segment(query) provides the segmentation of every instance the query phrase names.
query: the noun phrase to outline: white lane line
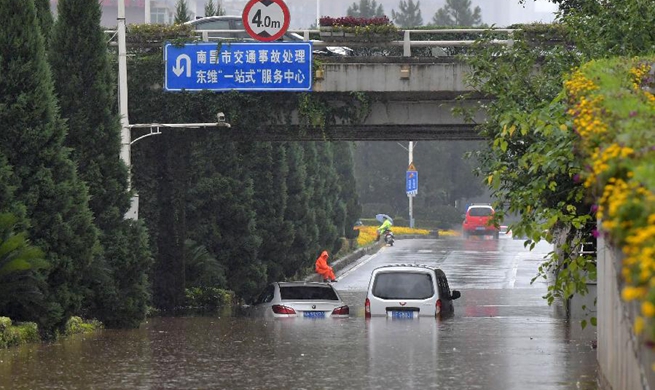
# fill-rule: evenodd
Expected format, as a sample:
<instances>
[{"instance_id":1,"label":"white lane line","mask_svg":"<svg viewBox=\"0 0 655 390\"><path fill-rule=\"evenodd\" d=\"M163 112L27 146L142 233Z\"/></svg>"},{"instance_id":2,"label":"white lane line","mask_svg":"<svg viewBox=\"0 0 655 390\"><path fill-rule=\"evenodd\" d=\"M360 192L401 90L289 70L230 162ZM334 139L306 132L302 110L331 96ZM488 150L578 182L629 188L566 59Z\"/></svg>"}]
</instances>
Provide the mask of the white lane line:
<instances>
[{"instance_id":1,"label":"white lane line","mask_svg":"<svg viewBox=\"0 0 655 390\"><path fill-rule=\"evenodd\" d=\"M349 274L353 272L362 266L367 263L372 259L376 257L383 249L382 247L379 251L369 257L367 260L363 261L339 276L339 278L343 278L347 276Z\"/></svg>"},{"instance_id":2,"label":"white lane line","mask_svg":"<svg viewBox=\"0 0 655 390\"><path fill-rule=\"evenodd\" d=\"M520 260L517 258L520 256L515 256L512 269L509 283L509 287L510 289L514 289L517 277L518 267L519 269Z\"/></svg>"}]
</instances>

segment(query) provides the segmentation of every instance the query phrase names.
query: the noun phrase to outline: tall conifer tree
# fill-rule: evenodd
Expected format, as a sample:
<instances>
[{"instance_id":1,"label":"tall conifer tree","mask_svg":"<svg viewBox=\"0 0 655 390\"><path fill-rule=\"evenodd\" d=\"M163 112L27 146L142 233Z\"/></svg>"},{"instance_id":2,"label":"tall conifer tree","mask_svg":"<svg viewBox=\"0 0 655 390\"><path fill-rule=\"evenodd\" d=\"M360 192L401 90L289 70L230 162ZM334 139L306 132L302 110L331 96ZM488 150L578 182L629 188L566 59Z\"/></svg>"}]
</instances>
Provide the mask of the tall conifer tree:
<instances>
[{"instance_id":1,"label":"tall conifer tree","mask_svg":"<svg viewBox=\"0 0 655 390\"><path fill-rule=\"evenodd\" d=\"M176 5L176 12L174 22L176 24L182 24L189 21L191 17L186 0L178 0L177 4Z\"/></svg>"},{"instance_id":2,"label":"tall conifer tree","mask_svg":"<svg viewBox=\"0 0 655 390\"><path fill-rule=\"evenodd\" d=\"M359 3L355 2L347 9L347 15L349 16L365 18L380 17L384 16L384 12L382 4L378 4L376 0L360 0Z\"/></svg>"},{"instance_id":3,"label":"tall conifer tree","mask_svg":"<svg viewBox=\"0 0 655 390\"><path fill-rule=\"evenodd\" d=\"M471 10L471 0L446 0L446 4L436 12L433 18L433 23L438 26L454 26L465 27L478 26L482 23L481 12L481 8L478 6Z\"/></svg>"},{"instance_id":4,"label":"tall conifer tree","mask_svg":"<svg viewBox=\"0 0 655 390\"><path fill-rule=\"evenodd\" d=\"M297 142L286 143L289 172L287 179L287 189L289 197L285 219L293 223L293 230L294 234L293 241L285 257L284 270L285 275L292 276L309 266L313 266L313 262L318 255L318 230L316 226L314 211L310 206L311 188L308 184L309 180L303 147Z\"/></svg>"},{"instance_id":5,"label":"tall conifer tree","mask_svg":"<svg viewBox=\"0 0 655 390\"><path fill-rule=\"evenodd\" d=\"M75 166L69 156L69 150L63 146L66 130L65 124L59 117L50 70L46 59L44 41L39 25L33 0L9 0L0 2L0 15L7 15L0 27L0 121L4 126L0 136L0 154L4 154L14 171L16 182L15 198L25 204L27 217L31 223L29 234L34 244L43 250L50 265L45 301L47 306L37 320L45 331L50 331L63 324L70 315L79 314L85 293L81 283L83 274L88 268L98 250L97 232L92 222L92 215L88 206L88 194L85 185L77 176Z\"/></svg>"},{"instance_id":6,"label":"tall conifer tree","mask_svg":"<svg viewBox=\"0 0 655 390\"><path fill-rule=\"evenodd\" d=\"M335 168L338 175L338 181L340 190L339 203L338 207L344 210L338 210L339 213L344 213L343 218L343 226L338 225L340 228L340 235L348 238L352 238L356 237L353 227L358 219L361 217L361 208L357 191L354 167L354 144L351 142L336 142L334 145L334 154Z\"/></svg>"},{"instance_id":7,"label":"tall conifer tree","mask_svg":"<svg viewBox=\"0 0 655 390\"><path fill-rule=\"evenodd\" d=\"M423 22L420 7L420 1L415 2L414 4L413 0L400 0L399 5L399 11L392 10L392 18L395 23L401 27L405 28L422 26Z\"/></svg>"},{"instance_id":8,"label":"tall conifer tree","mask_svg":"<svg viewBox=\"0 0 655 390\"><path fill-rule=\"evenodd\" d=\"M228 287L240 297L248 298L254 296L266 282L266 269L257 256L262 239L257 235L254 202L254 187L253 180L249 178L241 162L235 143L226 143L216 138L209 136L195 144L189 172L193 175L190 184L187 218L190 222L189 227L190 238L202 245L225 267Z\"/></svg>"},{"instance_id":9,"label":"tall conifer tree","mask_svg":"<svg viewBox=\"0 0 655 390\"><path fill-rule=\"evenodd\" d=\"M247 172L254 184L253 201L257 224L257 235L263 240L258 253L259 260L267 266L268 280L272 281L284 279L283 270L279 263L279 255L283 254L291 244L293 237L292 222L284 220L288 198L286 181L288 173L288 169L284 150L278 145L274 145L269 142L257 142L253 143L240 143L240 154L243 158Z\"/></svg>"},{"instance_id":10,"label":"tall conifer tree","mask_svg":"<svg viewBox=\"0 0 655 390\"><path fill-rule=\"evenodd\" d=\"M53 17L51 11L50 4L50 0L34 0L36 8L37 14L38 23L41 29L46 47L48 46L52 28L53 26Z\"/></svg>"},{"instance_id":11,"label":"tall conifer tree","mask_svg":"<svg viewBox=\"0 0 655 390\"><path fill-rule=\"evenodd\" d=\"M61 109L61 116L68 121L69 129L65 144L72 149L71 155L78 164L80 177L88 183L90 198L89 205L95 216L94 221L100 232L100 241L104 249L104 255L92 273L87 274L89 283L96 292L92 305L92 314L102 320L107 326L130 327L136 326L144 319L149 298L147 276L151 261L146 233L140 222L126 221L123 217L130 205L130 195L127 190L127 167L119 158L121 145L119 116L116 112L114 88L115 82L109 64L104 33L100 25L101 11L100 4L94 0L60 0L58 4L58 17L54 30L49 57Z\"/></svg>"}]
</instances>

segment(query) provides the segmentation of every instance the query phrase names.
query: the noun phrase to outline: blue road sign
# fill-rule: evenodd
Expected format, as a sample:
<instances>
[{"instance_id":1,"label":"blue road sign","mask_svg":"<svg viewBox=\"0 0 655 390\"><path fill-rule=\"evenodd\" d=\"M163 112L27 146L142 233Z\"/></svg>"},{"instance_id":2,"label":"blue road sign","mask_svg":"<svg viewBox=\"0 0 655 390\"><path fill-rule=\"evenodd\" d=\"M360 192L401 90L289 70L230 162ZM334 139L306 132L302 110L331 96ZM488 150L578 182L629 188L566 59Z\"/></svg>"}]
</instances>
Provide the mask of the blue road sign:
<instances>
[{"instance_id":1,"label":"blue road sign","mask_svg":"<svg viewBox=\"0 0 655 390\"><path fill-rule=\"evenodd\" d=\"M242 91L312 91L312 42L224 43L202 42L177 46L167 42L164 49L165 74L164 87L165 91L198 91L202 90L219 91L237 90Z\"/></svg>"},{"instance_id":2,"label":"blue road sign","mask_svg":"<svg viewBox=\"0 0 655 390\"><path fill-rule=\"evenodd\" d=\"M418 172L416 171L407 171L406 174L406 192L408 196L413 196L417 195L418 189Z\"/></svg>"}]
</instances>

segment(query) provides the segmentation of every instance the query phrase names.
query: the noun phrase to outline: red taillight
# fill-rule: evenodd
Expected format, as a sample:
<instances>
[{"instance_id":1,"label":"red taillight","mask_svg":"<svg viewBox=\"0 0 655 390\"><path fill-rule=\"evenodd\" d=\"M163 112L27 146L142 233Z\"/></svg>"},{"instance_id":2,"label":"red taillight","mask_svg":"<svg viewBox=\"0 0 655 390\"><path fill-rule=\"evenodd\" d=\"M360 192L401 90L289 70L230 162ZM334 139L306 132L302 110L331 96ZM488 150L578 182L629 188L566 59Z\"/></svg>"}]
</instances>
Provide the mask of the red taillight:
<instances>
[{"instance_id":1,"label":"red taillight","mask_svg":"<svg viewBox=\"0 0 655 390\"><path fill-rule=\"evenodd\" d=\"M275 314L296 314L296 311L292 308L286 306L280 305L274 305L273 304L272 309Z\"/></svg>"},{"instance_id":2,"label":"red taillight","mask_svg":"<svg viewBox=\"0 0 655 390\"><path fill-rule=\"evenodd\" d=\"M332 315L349 315L349 307L346 305L336 308L332 311Z\"/></svg>"},{"instance_id":3,"label":"red taillight","mask_svg":"<svg viewBox=\"0 0 655 390\"><path fill-rule=\"evenodd\" d=\"M436 315L439 315L441 311L442 305L442 303L440 299L439 298L436 302Z\"/></svg>"},{"instance_id":4,"label":"red taillight","mask_svg":"<svg viewBox=\"0 0 655 390\"><path fill-rule=\"evenodd\" d=\"M370 318L371 316L370 302L369 298L366 298L365 303L365 318Z\"/></svg>"}]
</instances>

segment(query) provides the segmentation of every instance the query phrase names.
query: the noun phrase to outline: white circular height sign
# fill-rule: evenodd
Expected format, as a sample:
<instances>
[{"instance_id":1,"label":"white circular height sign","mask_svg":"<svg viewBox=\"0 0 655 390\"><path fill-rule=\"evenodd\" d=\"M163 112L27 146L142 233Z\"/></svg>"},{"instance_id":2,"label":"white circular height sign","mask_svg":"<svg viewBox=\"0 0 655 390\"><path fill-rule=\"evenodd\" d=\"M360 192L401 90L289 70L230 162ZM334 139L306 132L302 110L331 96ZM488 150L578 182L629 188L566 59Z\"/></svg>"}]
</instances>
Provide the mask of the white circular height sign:
<instances>
[{"instance_id":1,"label":"white circular height sign","mask_svg":"<svg viewBox=\"0 0 655 390\"><path fill-rule=\"evenodd\" d=\"M282 0L250 0L245 7L242 15L243 25L250 36L255 39L261 41L274 41L282 37L289 27L290 19L289 9Z\"/></svg>"}]
</instances>

